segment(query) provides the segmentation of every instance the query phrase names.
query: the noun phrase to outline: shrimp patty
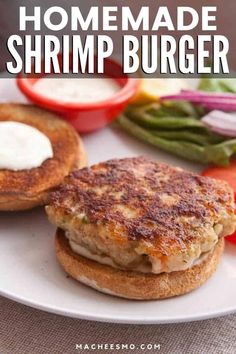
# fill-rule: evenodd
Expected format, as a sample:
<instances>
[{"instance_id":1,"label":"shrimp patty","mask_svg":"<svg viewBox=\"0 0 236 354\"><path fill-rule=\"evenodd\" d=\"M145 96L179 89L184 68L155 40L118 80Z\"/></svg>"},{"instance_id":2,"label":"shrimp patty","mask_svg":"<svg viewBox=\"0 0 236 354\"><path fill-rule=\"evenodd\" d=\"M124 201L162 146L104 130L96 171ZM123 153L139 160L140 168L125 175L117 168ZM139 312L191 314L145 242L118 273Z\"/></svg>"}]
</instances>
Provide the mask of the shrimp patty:
<instances>
[{"instance_id":1,"label":"shrimp patty","mask_svg":"<svg viewBox=\"0 0 236 354\"><path fill-rule=\"evenodd\" d=\"M234 199L233 192L227 183L204 177L142 157L115 159L73 172L68 176L58 190L52 193L50 205L46 208L50 221L60 228L64 230L73 251L102 263L106 263L118 268L158 274L164 272L178 271L187 269L202 261L206 255L213 251L220 237L230 234L235 230L236 222Z\"/></svg>"}]
</instances>

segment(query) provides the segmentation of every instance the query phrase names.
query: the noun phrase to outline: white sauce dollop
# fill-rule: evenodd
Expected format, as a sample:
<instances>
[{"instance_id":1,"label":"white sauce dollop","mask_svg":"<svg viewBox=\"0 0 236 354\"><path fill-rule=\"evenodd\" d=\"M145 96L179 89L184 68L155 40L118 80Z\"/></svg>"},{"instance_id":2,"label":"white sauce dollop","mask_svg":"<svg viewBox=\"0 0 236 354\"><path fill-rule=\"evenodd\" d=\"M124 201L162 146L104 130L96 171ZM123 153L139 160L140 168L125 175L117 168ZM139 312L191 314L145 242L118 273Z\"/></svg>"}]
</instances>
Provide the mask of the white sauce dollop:
<instances>
[{"instance_id":1,"label":"white sauce dollop","mask_svg":"<svg viewBox=\"0 0 236 354\"><path fill-rule=\"evenodd\" d=\"M91 253L89 249L85 248L71 240L69 236L69 233L67 233L66 236L68 238L71 249L76 253L88 259L98 262L98 263L108 265L114 268L121 269L125 269L123 268L118 266L110 257L106 256L102 256L97 254ZM158 261L153 261L152 266L148 266L144 264L141 264L137 266L133 269L132 270L143 273L148 273L159 274L163 272L160 269L160 262ZM196 265L201 264L209 255L211 251L210 251L201 255L190 264L187 265L185 269L189 269Z\"/></svg>"},{"instance_id":2,"label":"white sauce dollop","mask_svg":"<svg viewBox=\"0 0 236 354\"><path fill-rule=\"evenodd\" d=\"M51 143L47 136L46 136L41 132L37 129L29 125L13 121L4 121L0 123L0 169L7 169L11 170L16 171L35 168L40 166L46 160L53 157L53 151Z\"/></svg>"},{"instance_id":3,"label":"white sauce dollop","mask_svg":"<svg viewBox=\"0 0 236 354\"><path fill-rule=\"evenodd\" d=\"M51 99L55 99L64 102L69 102L74 103L78 102L83 103L89 103L103 101L110 98L120 90L121 88L117 82L113 79L104 77L82 78L64 78L60 77L48 76L37 81L34 85L34 90L41 95L46 96Z\"/></svg>"}]
</instances>

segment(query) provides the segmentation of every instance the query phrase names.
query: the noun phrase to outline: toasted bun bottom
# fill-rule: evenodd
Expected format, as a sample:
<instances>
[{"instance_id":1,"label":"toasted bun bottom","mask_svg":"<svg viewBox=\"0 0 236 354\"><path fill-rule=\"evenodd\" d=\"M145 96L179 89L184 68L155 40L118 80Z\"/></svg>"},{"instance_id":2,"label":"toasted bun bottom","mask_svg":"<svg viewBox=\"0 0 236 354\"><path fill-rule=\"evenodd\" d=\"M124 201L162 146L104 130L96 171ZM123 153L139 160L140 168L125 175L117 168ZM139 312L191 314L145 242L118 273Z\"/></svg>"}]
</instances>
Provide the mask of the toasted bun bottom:
<instances>
[{"instance_id":1,"label":"toasted bun bottom","mask_svg":"<svg viewBox=\"0 0 236 354\"><path fill-rule=\"evenodd\" d=\"M201 286L215 271L219 262L224 249L224 238L220 239L213 252L199 264L187 270L168 273L154 274L147 274L138 272L121 270L110 267L88 259L73 252L62 230L58 229L56 233L55 245L57 258L64 269L71 277L95 289L108 294L125 298L140 300L147 300L167 298L184 294L189 292Z\"/></svg>"}]
</instances>

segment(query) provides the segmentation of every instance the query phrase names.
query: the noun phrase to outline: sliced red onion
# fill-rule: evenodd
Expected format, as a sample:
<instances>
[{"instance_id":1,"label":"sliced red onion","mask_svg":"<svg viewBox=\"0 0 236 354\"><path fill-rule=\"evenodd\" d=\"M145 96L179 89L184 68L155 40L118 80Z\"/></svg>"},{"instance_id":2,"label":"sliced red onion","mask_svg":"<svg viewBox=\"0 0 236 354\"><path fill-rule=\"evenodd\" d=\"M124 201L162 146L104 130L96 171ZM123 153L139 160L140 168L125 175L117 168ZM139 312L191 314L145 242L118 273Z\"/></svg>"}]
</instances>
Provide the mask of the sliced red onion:
<instances>
[{"instance_id":1,"label":"sliced red onion","mask_svg":"<svg viewBox=\"0 0 236 354\"><path fill-rule=\"evenodd\" d=\"M213 92L200 91L186 90L182 90L181 93L192 96L195 95L201 97L217 98L218 99L236 100L236 94L232 93Z\"/></svg>"},{"instance_id":2,"label":"sliced red onion","mask_svg":"<svg viewBox=\"0 0 236 354\"><path fill-rule=\"evenodd\" d=\"M217 110L219 110L227 112L232 112L236 111L236 105L222 103L220 102L213 102L215 103L210 103L202 104L202 106L206 109L210 111Z\"/></svg>"},{"instance_id":3,"label":"sliced red onion","mask_svg":"<svg viewBox=\"0 0 236 354\"><path fill-rule=\"evenodd\" d=\"M230 93L212 92L201 91L185 90L181 90L181 91L179 94L163 96L160 98L164 99L168 99L174 97L182 97L199 98L219 99L228 100L236 100L236 94Z\"/></svg>"},{"instance_id":4,"label":"sliced red onion","mask_svg":"<svg viewBox=\"0 0 236 354\"><path fill-rule=\"evenodd\" d=\"M204 106L206 108L210 110L218 109L223 110L229 112L236 111L236 95L232 94L216 94L212 93L208 94L201 91L183 91L179 94L175 95L170 95L161 97L162 100L171 100L180 101L182 100L189 101L196 104L200 104Z\"/></svg>"},{"instance_id":5,"label":"sliced red onion","mask_svg":"<svg viewBox=\"0 0 236 354\"><path fill-rule=\"evenodd\" d=\"M202 118L202 122L206 124L209 128L212 131L221 135L231 137L236 137L236 116L216 110L214 110Z\"/></svg>"},{"instance_id":6,"label":"sliced red onion","mask_svg":"<svg viewBox=\"0 0 236 354\"><path fill-rule=\"evenodd\" d=\"M165 96L161 97L162 100L187 100L193 102L202 103L213 102L220 102L230 104L235 104L236 106L236 94L234 98L234 99L226 97L224 98L215 96L209 96L191 95L183 93L181 93L177 95L173 95Z\"/></svg>"}]
</instances>

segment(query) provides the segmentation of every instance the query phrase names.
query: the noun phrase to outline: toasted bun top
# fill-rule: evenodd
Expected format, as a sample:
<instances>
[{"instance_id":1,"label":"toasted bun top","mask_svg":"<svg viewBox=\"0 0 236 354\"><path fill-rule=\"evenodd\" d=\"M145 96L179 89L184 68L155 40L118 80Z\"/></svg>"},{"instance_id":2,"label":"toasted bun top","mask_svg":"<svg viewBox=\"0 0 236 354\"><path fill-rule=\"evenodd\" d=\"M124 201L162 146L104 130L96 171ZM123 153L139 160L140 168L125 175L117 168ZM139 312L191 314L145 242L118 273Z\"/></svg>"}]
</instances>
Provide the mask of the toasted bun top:
<instances>
[{"instance_id":1,"label":"toasted bun top","mask_svg":"<svg viewBox=\"0 0 236 354\"><path fill-rule=\"evenodd\" d=\"M18 171L4 170L0 170L0 195L26 195L30 196L52 188L62 182L63 178L74 168L79 164L79 160L84 159L82 146L76 131L67 123L53 114L32 105L16 104L0 104L0 121L11 121L20 122L35 127L49 138L52 145L54 155L53 158L46 160L40 167L27 170Z\"/></svg>"}]
</instances>

